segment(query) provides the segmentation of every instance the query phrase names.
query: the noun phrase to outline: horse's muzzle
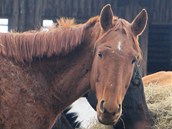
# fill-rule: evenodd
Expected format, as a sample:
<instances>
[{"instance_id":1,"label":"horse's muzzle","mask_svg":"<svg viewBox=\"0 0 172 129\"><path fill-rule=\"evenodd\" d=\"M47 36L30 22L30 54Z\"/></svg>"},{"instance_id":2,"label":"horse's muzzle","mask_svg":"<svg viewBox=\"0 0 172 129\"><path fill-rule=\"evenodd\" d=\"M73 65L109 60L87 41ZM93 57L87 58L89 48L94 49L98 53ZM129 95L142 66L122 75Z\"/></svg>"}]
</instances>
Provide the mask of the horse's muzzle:
<instances>
[{"instance_id":1,"label":"horse's muzzle","mask_svg":"<svg viewBox=\"0 0 172 129\"><path fill-rule=\"evenodd\" d=\"M120 117L122 112L122 109L121 104L119 104L113 108L114 109L110 111L106 105L104 100L101 100L97 109L98 120L103 124L108 125L112 125L116 123Z\"/></svg>"},{"instance_id":2,"label":"horse's muzzle","mask_svg":"<svg viewBox=\"0 0 172 129\"><path fill-rule=\"evenodd\" d=\"M98 119L100 123L107 125L113 125L117 123L121 115L120 114L116 114L114 117L112 114L103 113L105 114L100 113L96 114L98 115Z\"/></svg>"}]
</instances>

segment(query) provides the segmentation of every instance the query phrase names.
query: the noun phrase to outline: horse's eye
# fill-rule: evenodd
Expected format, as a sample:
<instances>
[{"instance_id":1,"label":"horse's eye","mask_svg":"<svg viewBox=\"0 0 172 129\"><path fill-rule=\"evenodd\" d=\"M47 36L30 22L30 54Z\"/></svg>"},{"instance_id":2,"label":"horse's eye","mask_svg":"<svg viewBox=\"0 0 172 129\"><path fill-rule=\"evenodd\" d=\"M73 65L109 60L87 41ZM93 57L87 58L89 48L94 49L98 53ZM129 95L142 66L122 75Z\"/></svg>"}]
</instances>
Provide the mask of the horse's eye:
<instances>
[{"instance_id":1,"label":"horse's eye","mask_svg":"<svg viewBox=\"0 0 172 129\"><path fill-rule=\"evenodd\" d=\"M103 55L100 51L98 54L99 58L103 58Z\"/></svg>"},{"instance_id":2,"label":"horse's eye","mask_svg":"<svg viewBox=\"0 0 172 129\"><path fill-rule=\"evenodd\" d=\"M132 60L132 64L136 63L137 59L136 58Z\"/></svg>"},{"instance_id":3,"label":"horse's eye","mask_svg":"<svg viewBox=\"0 0 172 129\"><path fill-rule=\"evenodd\" d=\"M138 56L135 56L133 60L132 59L132 64L135 64L137 62L138 58Z\"/></svg>"}]
</instances>

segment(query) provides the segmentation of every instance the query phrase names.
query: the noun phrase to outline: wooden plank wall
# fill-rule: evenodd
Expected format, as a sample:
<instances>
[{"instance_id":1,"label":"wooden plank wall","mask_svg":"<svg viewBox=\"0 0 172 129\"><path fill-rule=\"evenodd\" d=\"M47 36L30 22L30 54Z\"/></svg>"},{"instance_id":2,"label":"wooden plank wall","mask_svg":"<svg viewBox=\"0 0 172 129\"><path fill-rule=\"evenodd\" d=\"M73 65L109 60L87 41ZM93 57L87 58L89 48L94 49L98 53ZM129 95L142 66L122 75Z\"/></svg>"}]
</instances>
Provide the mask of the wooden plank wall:
<instances>
[{"instance_id":1,"label":"wooden plank wall","mask_svg":"<svg viewBox=\"0 0 172 129\"><path fill-rule=\"evenodd\" d=\"M2 17L7 18L11 16L11 13L13 9L12 6L12 4L11 4L13 0L0 0L0 17Z\"/></svg>"},{"instance_id":2,"label":"wooden plank wall","mask_svg":"<svg viewBox=\"0 0 172 129\"><path fill-rule=\"evenodd\" d=\"M146 0L0 0L0 17L9 18L10 18L10 28L15 30L17 31L21 31L38 28L42 25L41 24L43 18L50 19L54 19L62 16L69 17L73 17L82 21L84 21L91 17L99 14L100 10L105 4L110 3L112 6L115 14L130 21L134 18L137 13L143 8L147 8L149 15L149 21L152 25L152 23L165 24L172 24L172 0L150 0L152 1Z\"/></svg>"},{"instance_id":3,"label":"wooden plank wall","mask_svg":"<svg viewBox=\"0 0 172 129\"><path fill-rule=\"evenodd\" d=\"M172 4L172 0L151 0L153 1L145 0L110 0L0 0L0 17L3 17L10 18L10 28L13 29L17 31L21 31L38 28L40 27L43 18L49 19L53 19L64 16L67 17L73 17L82 21L84 21L93 16L98 15L101 9L105 4L110 3L112 6L115 14L130 21L134 18L137 13L143 8L147 8L149 15L149 22L152 23L168 24L172 24L172 10L171 6Z\"/></svg>"},{"instance_id":4,"label":"wooden plank wall","mask_svg":"<svg viewBox=\"0 0 172 129\"><path fill-rule=\"evenodd\" d=\"M172 0L150 0L149 4L150 18L149 16L151 23L162 24L172 24Z\"/></svg>"}]
</instances>

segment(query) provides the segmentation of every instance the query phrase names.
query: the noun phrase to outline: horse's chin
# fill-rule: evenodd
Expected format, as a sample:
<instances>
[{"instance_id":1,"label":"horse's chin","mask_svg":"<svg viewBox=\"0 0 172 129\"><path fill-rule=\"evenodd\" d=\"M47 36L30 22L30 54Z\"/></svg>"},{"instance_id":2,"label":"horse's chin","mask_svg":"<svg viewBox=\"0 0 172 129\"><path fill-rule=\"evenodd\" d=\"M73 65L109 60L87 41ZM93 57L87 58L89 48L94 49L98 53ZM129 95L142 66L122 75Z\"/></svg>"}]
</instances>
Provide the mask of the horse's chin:
<instances>
[{"instance_id":1,"label":"horse's chin","mask_svg":"<svg viewBox=\"0 0 172 129\"><path fill-rule=\"evenodd\" d=\"M112 115L108 115L98 114L97 117L98 117L98 121L103 124L106 125L113 125L117 123L120 117L121 116L117 117L113 117Z\"/></svg>"}]
</instances>

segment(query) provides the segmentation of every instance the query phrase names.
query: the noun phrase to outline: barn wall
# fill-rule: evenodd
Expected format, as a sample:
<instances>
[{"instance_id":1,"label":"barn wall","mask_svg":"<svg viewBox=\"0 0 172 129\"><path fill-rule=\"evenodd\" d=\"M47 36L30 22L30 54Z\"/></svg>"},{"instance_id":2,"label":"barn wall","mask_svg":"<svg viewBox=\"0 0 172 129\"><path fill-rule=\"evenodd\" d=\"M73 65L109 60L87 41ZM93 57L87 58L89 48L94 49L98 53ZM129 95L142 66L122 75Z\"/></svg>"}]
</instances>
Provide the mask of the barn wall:
<instances>
[{"instance_id":1,"label":"barn wall","mask_svg":"<svg viewBox=\"0 0 172 129\"><path fill-rule=\"evenodd\" d=\"M11 4L13 0L0 0L0 17L5 17L6 18L11 16L11 13L13 9L12 6L12 4Z\"/></svg>"},{"instance_id":2,"label":"barn wall","mask_svg":"<svg viewBox=\"0 0 172 129\"><path fill-rule=\"evenodd\" d=\"M65 16L66 17L73 17L81 21L84 21L93 16L98 15L101 9L105 4L110 3L112 6L113 10L116 15L131 21L135 16L142 8L146 8L148 10L149 16L149 22L151 23L166 24L172 24L172 10L171 6L172 4L172 0L150 0L152 1L146 0L0 0L0 17L3 17L10 18L10 29L12 29L18 31L23 31L38 28L41 26L42 19L46 18L47 19L55 19L59 17Z\"/></svg>"},{"instance_id":3,"label":"barn wall","mask_svg":"<svg viewBox=\"0 0 172 129\"><path fill-rule=\"evenodd\" d=\"M151 23L162 24L172 24L172 0L150 0L149 4L150 18L149 16Z\"/></svg>"}]
</instances>

